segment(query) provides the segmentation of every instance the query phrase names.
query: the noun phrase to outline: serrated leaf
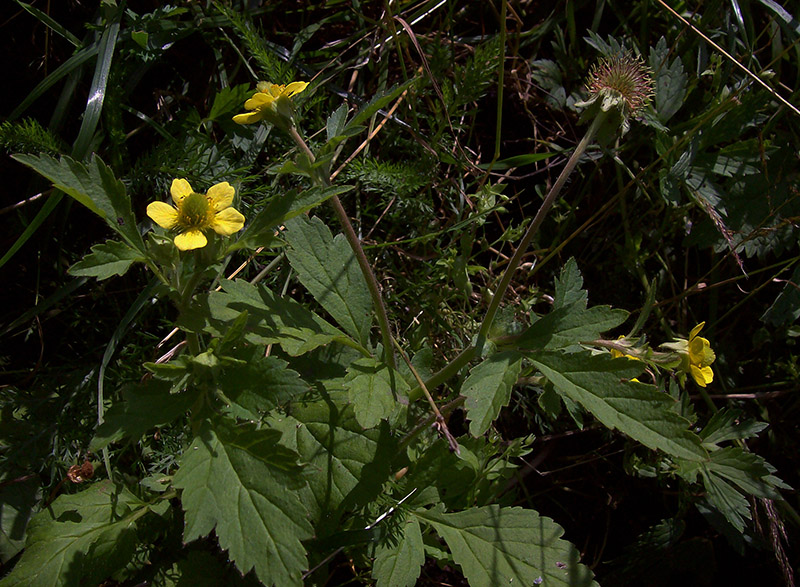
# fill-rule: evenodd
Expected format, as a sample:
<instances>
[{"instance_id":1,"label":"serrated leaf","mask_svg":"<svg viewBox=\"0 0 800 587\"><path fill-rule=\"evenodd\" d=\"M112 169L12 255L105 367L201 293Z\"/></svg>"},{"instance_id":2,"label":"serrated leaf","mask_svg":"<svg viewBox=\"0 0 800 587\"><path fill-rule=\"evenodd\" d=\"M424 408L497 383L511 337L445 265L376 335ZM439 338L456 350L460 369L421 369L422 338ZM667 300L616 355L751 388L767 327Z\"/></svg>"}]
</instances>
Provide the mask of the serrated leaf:
<instances>
[{"instance_id":1,"label":"serrated leaf","mask_svg":"<svg viewBox=\"0 0 800 587\"><path fill-rule=\"evenodd\" d=\"M421 532L418 520L414 517L409 517L402 524L402 536L398 536L394 543L382 543L377 548L372 572L372 576L377 582L377 587L413 587L416 583L425 560L425 555Z\"/></svg>"},{"instance_id":2,"label":"serrated leaf","mask_svg":"<svg viewBox=\"0 0 800 587\"><path fill-rule=\"evenodd\" d=\"M494 354L471 370L469 376L462 385L461 395L466 397L467 416L470 421L469 429L471 434L476 437L483 434L497 417L502 407L508 405L512 388L518 377L521 370L523 357L520 353L513 351L507 351Z\"/></svg>"},{"instance_id":3,"label":"serrated leaf","mask_svg":"<svg viewBox=\"0 0 800 587\"><path fill-rule=\"evenodd\" d=\"M348 368L348 372L345 382L349 400L352 405L359 424L365 428L372 428L391 415L396 405L397 399L397 394L405 395L408 390L408 385L399 373L371 358L363 358L352 363Z\"/></svg>"},{"instance_id":4,"label":"serrated leaf","mask_svg":"<svg viewBox=\"0 0 800 587\"><path fill-rule=\"evenodd\" d=\"M780 500L781 496L776 490L772 482L773 478L783 487L788 488L784 483L770 474L774 471L762 457L746 451L739 447L728 447L711 453L710 461L706 465L706 471L710 471L727 480L744 492L759 497L776 500Z\"/></svg>"},{"instance_id":5,"label":"serrated leaf","mask_svg":"<svg viewBox=\"0 0 800 587\"><path fill-rule=\"evenodd\" d=\"M563 529L550 519L532 510L515 507L503 508L496 504L454 513L445 513L441 507L430 510L417 510L413 512L419 519L430 524L447 543L455 560L471 585L532 585L536 584L575 587L595 584L591 570L579 563L579 554L573 545L560 539Z\"/></svg>"},{"instance_id":6,"label":"serrated leaf","mask_svg":"<svg viewBox=\"0 0 800 587\"><path fill-rule=\"evenodd\" d=\"M583 285L583 279L578 268L577 263L574 258L570 258L562 268L560 274L555 280L555 288L553 302L553 309L557 309L569 307L575 305L582 309L587 308L588 298L588 293L582 289Z\"/></svg>"},{"instance_id":7,"label":"serrated leaf","mask_svg":"<svg viewBox=\"0 0 800 587\"><path fill-rule=\"evenodd\" d=\"M254 414L267 411L284 404L308 391L310 386L301 379L298 373L288 368L288 363L275 357L264 357L262 347L250 347L245 355L236 355L247 362L225 368L218 379L218 384L225 396L246 410Z\"/></svg>"},{"instance_id":8,"label":"serrated leaf","mask_svg":"<svg viewBox=\"0 0 800 587\"><path fill-rule=\"evenodd\" d=\"M680 108L686 95L686 86L688 77L684 70L683 65L678 56L669 63L670 50L665 40L662 36L655 47L650 49L649 61L651 69L655 72L655 107L660 123L666 123Z\"/></svg>"},{"instance_id":9,"label":"serrated leaf","mask_svg":"<svg viewBox=\"0 0 800 587\"><path fill-rule=\"evenodd\" d=\"M124 275L133 263L140 261L144 261L145 257L138 251L123 242L109 240L105 243L91 247L92 252L83 259L69 268L68 273L75 276L82 276L95 277L100 281L116 275Z\"/></svg>"},{"instance_id":10,"label":"serrated leaf","mask_svg":"<svg viewBox=\"0 0 800 587\"><path fill-rule=\"evenodd\" d=\"M120 235L133 247L141 251L145 251L145 246L137 227L128 196L123 183L115 178L110 168L97 156L93 154L85 165L66 156L56 159L47 155L36 156L19 154L12 157L36 171L51 181L55 187L69 195L96 214L105 219L109 227Z\"/></svg>"},{"instance_id":11,"label":"serrated leaf","mask_svg":"<svg viewBox=\"0 0 800 587\"><path fill-rule=\"evenodd\" d=\"M312 531L305 508L298 498L298 491L303 486L296 454L278 443L280 432L273 430L258 430L249 426L235 428L223 422L215 425L205 422L181 460L181 465L174 478L174 486L183 490L181 499L185 512L184 540L188 542L215 531L220 545L229 555L243 575L254 569L260 580L268 585L302 585L302 571L307 568L306 552L300 541L312 537Z\"/></svg>"},{"instance_id":12,"label":"serrated leaf","mask_svg":"<svg viewBox=\"0 0 800 587\"><path fill-rule=\"evenodd\" d=\"M301 282L321 305L347 333L354 337L363 347L369 347L369 332L372 321L372 302L366 282L354 254L343 234L333 237L328 227L317 217L310 219L299 217L288 223L285 235L290 246L287 250L287 255Z\"/></svg>"},{"instance_id":13,"label":"serrated leaf","mask_svg":"<svg viewBox=\"0 0 800 587\"><path fill-rule=\"evenodd\" d=\"M20 586L41 587L83 585L96 585L126 564L133 554L135 545L135 521L150 509L128 490L104 480L79 493L61 496L31 520L26 549L11 573L0 582L3 587Z\"/></svg>"},{"instance_id":14,"label":"serrated leaf","mask_svg":"<svg viewBox=\"0 0 800 587\"><path fill-rule=\"evenodd\" d=\"M123 401L115 403L106 413L104 421L98 428L90 445L91 451L98 451L112 443L125 438L137 440L149 430L158 426L164 426L188 412L197 397L197 390L191 390L175 394L169 393L172 386L170 382L157 379L150 379L143 383L131 385L123 390Z\"/></svg>"},{"instance_id":15,"label":"serrated leaf","mask_svg":"<svg viewBox=\"0 0 800 587\"><path fill-rule=\"evenodd\" d=\"M270 243L274 238L275 229L289 220L314 208L333 196L345 193L352 189L348 184L324 188L314 187L304 191L299 194L292 190L285 194L276 196L250 221L238 240L229 247L228 252L246 247L252 248Z\"/></svg>"},{"instance_id":16,"label":"serrated leaf","mask_svg":"<svg viewBox=\"0 0 800 587\"><path fill-rule=\"evenodd\" d=\"M326 126L327 138L328 142L341 135L345 127L345 125L348 108L346 104L342 104L341 106L331 113L327 120Z\"/></svg>"},{"instance_id":17,"label":"serrated leaf","mask_svg":"<svg viewBox=\"0 0 800 587\"><path fill-rule=\"evenodd\" d=\"M321 520L316 527L318 535L325 534L326 523L332 525L331 530L339 530L337 511L343 508L357 508L376 498L390 473L396 445L386 425L365 431L356 420L351 407L337 407L342 401L326 394L323 400L292 405L292 415L270 423L284 432L282 443L297 451L307 466L304 473L309 486L302 493L308 494L304 501L315 520Z\"/></svg>"},{"instance_id":18,"label":"serrated leaf","mask_svg":"<svg viewBox=\"0 0 800 587\"><path fill-rule=\"evenodd\" d=\"M769 426L767 423L758 421L745 417L743 410L724 408L717 412L699 434L705 445L713 446L726 441L736 439L745 439L753 437Z\"/></svg>"},{"instance_id":19,"label":"serrated leaf","mask_svg":"<svg viewBox=\"0 0 800 587\"><path fill-rule=\"evenodd\" d=\"M690 461L705 461L709 456L702 446L700 438L689 430L689 422L670 409L676 401L668 395L658 391L652 386L629 380L641 374L644 368L644 363L623 359L613 359L606 355L593 355L588 351L565 353L544 351L531 354L529 359L552 383L559 394L579 403L606 426L620 431L648 447Z\"/></svg>"},{"instance_id":20,"label":"serrated leaf","mask_svg":"<svg viewBox=\"0 0 800 587\"><path fill-rule=\"evenodd\" d=\"M746 524L745 520L751 520L749 504L745 497L722 477L713 471L704 470L701 475L706 492L706 499L709 504L723 515L728 522L741 534L744 530Z\"/></svg>"},{"instance_id":21,"label":"serrated leaf","mask_svg":"<svg viewBox=\"0 0 800 587\"><path fill-rule=\"evenodd\" d=\"M579 309L579 303L572 306L555 309L538 320L516 340L516 344L520 349L551 350L565 348L581 342L586 342L598 339L602 333L617 327L627 319L628 313L623 310L614 309L608 306L596 306L583 310Z\"/></svg>"},{"instance_id":22,"label":"serrated leaf","mask_svg":"<svg viewBox=\"0 0 800 587\"><path fill-rule=\"evenodd\" d=\"M353 344L342 332L304 306L289 298L282 298L263 285L254 286L243 280L228 281L224 280L221 284L223 292L212 292L205 298L198 299L196 308L182 316L181 323L196 331L203 329L216 336L222 336L227 330L227 325L244 311L249 313L244 339L254 344L279 344L290 356L297 356L334 341Z\"/></svg>"}]
</instances>

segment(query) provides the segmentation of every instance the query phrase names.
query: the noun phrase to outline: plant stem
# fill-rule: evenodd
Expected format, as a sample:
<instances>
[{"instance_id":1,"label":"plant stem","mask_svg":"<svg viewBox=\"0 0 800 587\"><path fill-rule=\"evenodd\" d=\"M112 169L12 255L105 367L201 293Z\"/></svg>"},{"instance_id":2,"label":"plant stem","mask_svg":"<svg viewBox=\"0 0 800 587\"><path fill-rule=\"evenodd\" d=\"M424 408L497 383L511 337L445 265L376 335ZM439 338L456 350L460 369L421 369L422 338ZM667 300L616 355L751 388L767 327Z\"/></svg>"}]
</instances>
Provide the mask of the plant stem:
<instances>
[{"instance_id":1,"label":"plant stem","mask_svg":"<svg viewBox=\"0 0 800 587\"><path fill-rule=\"evenodd\" d=\"M342 226L346 238L355 256L366 282L376 313L381 333L384 350L384 359L387 365L394 369L396 365L393 349L391 330L385 307L383 302L378 283L356 233L338 196L333 195L330 199L334 211ZM313 163L315 156L294 126L289 126L289 134L298 146L309 158ZM329 176L321 178L325 188L332 185Z\"/></svg>"},{"instance_id":2,"label":"plant stem","mask_svg":"<svg viewBox=\"0 0 800 587\"><path fill-rule=\"evenodd\" d=\"M515 272L519 266L527 249L563 187L583 154L607 116L607 112L601 110L595 118L584 136L576 147L556 181L551 188L509 262L493 296L486 314L478 333L476 348L478 352L482 348L491 326Z\"/></svg>"}]
</instances>

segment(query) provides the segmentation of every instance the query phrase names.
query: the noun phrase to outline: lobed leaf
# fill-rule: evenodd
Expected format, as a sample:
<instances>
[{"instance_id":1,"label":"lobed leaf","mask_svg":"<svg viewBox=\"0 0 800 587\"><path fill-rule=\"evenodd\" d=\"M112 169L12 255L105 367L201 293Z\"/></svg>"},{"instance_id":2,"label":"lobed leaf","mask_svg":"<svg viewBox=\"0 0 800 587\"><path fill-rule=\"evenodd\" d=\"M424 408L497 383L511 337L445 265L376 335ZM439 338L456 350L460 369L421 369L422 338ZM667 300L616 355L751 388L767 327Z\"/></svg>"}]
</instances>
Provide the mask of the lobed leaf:
<instances>
[{"instance_id":1,"label":"lobed leaf","mask_svg":"<svg viewBox=\"0 0 800 587\"><path fill-rule=\"evenodd\" d=\"M579 563L579 552L568 542L560 539L563 529L550 519L539 515L536 511L522 508L491 505L453 513L445 513L442 506L429 510L417 510L413 512L416 517L432 526L447 543L455 560L471 585L548 585L573 587L595 585L591 570Z\"/></svg>"},{"instance_id":2,"label":"lobed leaf","mask_svg":"<svg viewBox=\"0 0 800 587\"><path fill-rule=\"evenodd\" d=\"M80 276L95 277L100 281L116 275L124 275L133 263L146 260L141 252L122 242L109 240L104 243L91 247L92 252L77 263L71 266L68 271L71 275Z\"/></svg>"},{"instance_id":3,"label":"lobed leaf","mask_svg":"<svg viewBox=\"0 0 800 587\"><path fill-rule=\"evenodd\" d=\"M348 397L353 407L357 421L365 428L372 428L391 415L396 405L398 393L406 394L408 390L408 385L399 373L371 358L361 358L349 365L345 385L348 391Z\"/></svg>"},{"instance_id":4,"label":"lobed leaf","mask_svg":"<svg viewBox=\"0 0 800 587\"><path fill-rule=\"evenodd\" d=\"M649 448L691 461L705 461L708 457L699 437L689 430L689 422L670 409L676 401L668 395L658 391L652 386L628 380L642 374L644 363L623 359L613 359L606 354L593 355L588 351L573 353L543 351L529 355L530 360L552 383L559 394L579 403L606 426L621 431Z\"/></svg>"},{"instance_id":5,"label":"lobed leaf","mask_svg":"<svg viewBox=\"0 0 800 587\"><path fill-rule=\"evenodd\" d=\"M252 568L261 581L268 585L302 585L302 571L307 568L306 552L300 541L312 537L312 528L307 518L307 511L299 499L298 492L303 486L296 453L278 444L280 433L274 430L258 430L251 426L235 427L225 422L213 425L206 420L181 460L181 465L174 479L174 486L183 489L181 499L185 512L184 540L188 542L215 531L221 548L225 549L240 571L246 575Z\"/></svg>"},{"instance_id":6,"label":"lobed leaf","mask_svg":"<svg viewBox=\"0 0 800 587\"><path fill-rule=\"evenodd\" d=\"M502 407L508 405L512 388L518 377L522 367L522 361L523 355L515 351L507 351L494 354L471 370L469 376L464 382L461 389L461 395L466 397L466 404L467 416L470 421L469 431L474 436L479 436L483 434L497 417Z\"/></svg>"}]
</instances>

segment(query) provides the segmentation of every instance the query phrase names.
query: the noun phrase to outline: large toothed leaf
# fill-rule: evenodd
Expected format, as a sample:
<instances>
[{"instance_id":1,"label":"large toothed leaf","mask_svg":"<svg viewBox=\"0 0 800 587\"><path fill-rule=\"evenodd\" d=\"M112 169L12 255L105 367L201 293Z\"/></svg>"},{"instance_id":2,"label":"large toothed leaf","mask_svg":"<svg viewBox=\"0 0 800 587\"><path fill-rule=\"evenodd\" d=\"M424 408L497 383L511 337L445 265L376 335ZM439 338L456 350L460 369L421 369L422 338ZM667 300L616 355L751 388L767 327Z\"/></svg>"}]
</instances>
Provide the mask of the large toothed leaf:
<instances>
[{"instance_id":1,"label":"large toothed leaf","mask_svg":"<svg viewBox=\"0 0 800 587\"><path fill-rule=\"evenodd\" d=\"M553 384L558 393L580 404L606 426L621 431L649 448L662 451L674 456L692 461L708 459L707 451L701 446L701 439L689 429L689 422L671 409L676 401L666 394L658 391L652 386L629 380L641 374L644 368L644 363L623 359L613 359L606 355L593 355L588 351L569 353L544 351L530 354L530 360Z\"/></svg>"},{"instance_id":2,"label":"large toothed leaf","mask_svg":"<svg viewBox=\"0 0 800 587\"><path fill-rule=\"evenodd\" d=\"M377 587L413 587L416 583L421 571L421 567L425 561L424 545L418 520L414 517L409 517L402 524L402 535L392 542L379 545L376 549L376 555L373 568L372 575L377 582Z\"/></svg>"},{"instance_id":3,"label":"large toothed leaf","mask_svg":"<svg viewBox=\"0 0 800 587\"><path fill-rule=\"evenodd\" d=\"M215 531L221 547L226 550L240 571L245 574L254 568L259 579L267 585L289 586L302 584L302 571L307 568L306 552L300 541L312 537L312 529L307 517L307 511L298 497L302 485L296 453L278 444L280 433L274 430L257 430L251 426L235 427L222 423L214 426L207 421L184 455L173 485L183 490L181 499L185 513L184 541L190 541Z\"/></svg>"},{"instance_id":4,"label":"large toothed leaf","mask_svg":"<svg viewBox=\"0 0 800 587\"><path fill-rule=\"evenodd\" d=\"M96 585L127 564L134 552L136 521L151 508L126 489L115 485L110 481L102 481L78 493L60 496L46 509L37 514L30 522L26 548L12 572L0 582L3 587L19 586L46 587L81 585Z\"/></svg>"},{"instance_id":5,"label":"large toothed leaf","mask_svg":"<svg viewBox=\"0 0 800 587\"><path fill-rule=\"evenodd\" d=\"M206 298L200 298L196 303L198 307L184 314L180 321L191 330L205 330L219 337L226 331L227 325L244 311L249 312L244 338L254 344L279 344L288 355L297 356L337 340L344 342L350 341L344 333L302 305L289 298L282 298L263 285L255 286L243 280L222 281L223 292L210 292Z\"/></svg>"},{"instance_id":6,"label":"large toothed leaf","mask_svg":"<svg viewBox=\"0 0 800 587\"><path fill-rule=\"evenodd\" d=\"M287 223L286 238L290 246L287 250L287 255L301 282L341 327L364 347L368 347L369 332L372 321L372 302L366 282L348 242L342 234L333 237L328 227L318 218L298 217Z\"/></svg>"},{"instance_id":7,"label":"large toothed leaf","mask_svg":"<svg viewBox=\"0 0 800 587\"><path fill-rule=\"evenodd\" d=\"M518 508L503 508L496 504L454 513L445 513L442 507L430 510L418 510L413 513L421 520L431 525L446 542L455 560L471 585L542 585L575 587L594 585L592 571L579 563L579 555L574 546L560 538L564 530L549 518L541 516L533 510Z\"/></svg>"},{"instance_id":8,"label":"large toothed leaf","mask_svg":"<svg viewBox=\"0 0 800 587\"><path fill-rule=\"evenodd\" d=\"M655 48L650 48L649 63L655 74L655 108L660 122L665 123L680 109L687 92L686 88L688 77L684 70L680 57L676 57L670 61L671 48L667 46L666 40L662 37L658 42Z\"/></svg>"},{"instance_id":9,"label":"large toothed leaf","mask_svg":"<svg viewBox=\"0 0 800 587\"><path fill-rule=\"evenodd\" d=\"M499 414L501 408L508 405L512 388L518 377L522 366L522 354L515 352L509 351L495 354L472 369L469 376L462 386L461 393L466 399L467 416L470 421L470 433L474 436L478 436L484 433Z\"/></svg>"},{"instance_id":10,"label":"large toothed leaf","mask_svg":"<svg viewBox=\"0 0 800 587\"><path fill-rule=\"evenodd\" d=\"M131 207L131 203L124 186L113 174L110 168L96 155L92 155L86 164L74 160L65 156L58 160L45 154L40 156L20 154L13 158L30 167L51 181L55 187L72 197L98 215L105 219L110 228L122 236L127 243L140 251L144 251L145 247L137 226Z\"/></svg>"}]
</instances>

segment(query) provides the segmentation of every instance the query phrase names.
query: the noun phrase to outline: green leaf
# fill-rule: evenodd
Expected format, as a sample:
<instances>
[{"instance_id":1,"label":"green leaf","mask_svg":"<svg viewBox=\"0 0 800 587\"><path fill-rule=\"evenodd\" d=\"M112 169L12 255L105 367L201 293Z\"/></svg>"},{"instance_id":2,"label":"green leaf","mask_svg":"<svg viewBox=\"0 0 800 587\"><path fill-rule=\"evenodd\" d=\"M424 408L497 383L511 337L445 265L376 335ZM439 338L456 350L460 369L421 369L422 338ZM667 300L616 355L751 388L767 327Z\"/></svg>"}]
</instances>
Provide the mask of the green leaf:
<instances>
[{"instance_id":1,"label":"green leaf","mask_svg":"<svg viewBox=\"0 0 800 587\"><path fill-rule=\"evenodd\" d=\"M410 517L402 523L402 536L399 536L390 543L380 544L377 548L372 572L372 576L377 582L377 587L413 587L416 583L425 560L424 546L418 520L414 517Z\"/></svg>"},{"instance_id":2,"label":"green leaf","mask_svg":"<svg viewBox=\"0 0 800 587\"><path fill-rule=\"evenodd\" d=\"M346 104L342 104L339 108L334 111L328 118L326 123L327 141L330 142L335 138L340 136L344 130L348 108Z\"/></svg>"},{"instance_id":3,"label":"green leaf","mask_svg":"<svg viewBox=\"0 0 800 587\"><path fill-rule=\"evenodd\" d=\"M285 194L274 197L269 202L249 223L239 239L229 247L228 252L247 247L253 248L271 243L274 238L275 229L289 220L314 208L333 196L342 194L351 190L353 186L341 185L324 188L313 187L298 194L292 189Z\"/></svg>"},{"instance_id":4,"label":"green leaf","mask_svg":"<svg viewBox=\"0 0 800 587\"><path fill-rule=\"evenodd\" d=\"M105 420L98 428L90 445L90 450L97 451L126 437L136 441L149 430L158 426L164 426L188 412L198 396L196 391L190 391L174 394L170 393L171 383L157 379L150 379L143 383L130 385L123 392L123 401L114 404L105 415Z\"/></svg>"},{"instance_id":5,"label":"green leaf","mask_svg":"<svg viewBox=\"0 0 800 587\"><path fill-rule=\"evenodd\" d=\"M518 377L522 367L522 354L512 351L494 354L471 370L469 376L462 385L461 395L467 398L466 402L467 416L470 421L470 433L476 437L482 435L489 427L499 414L501 408L508 405L512 388Z\"/></svg>"},{"instance_id":6,"label":"green leaf","mask_svg":"<svg viewBox=\"0 0 800 587\"><path fill-rule=\"evenodd\" d=\"M128 195L122 182L115 178L110 168L97 156L93 154L86 165L65 156L58 160L48 155L39 156L19 154L12 157L50 180L56 188L69 195L105 220L109 227L123 237L128 244L140 251L145 251L145 246L137 227Z\"/></svg>"},{"instance_id":7,"label":"green leaf","mask_svg":"<svg viewBox=\"0 0 800 587\"><path fill-rule=\"evenodd\" d=\"M88 255L82 260L70 267L68 271L71 275L94 277L101 281L116 275L124 275L133 263L140 261L144 261L145 257L138 251L123 242L109 240L105 243L96 245L91 248L92 253Z\"/></svg>"},{"instance_id":8,"label":"green leaf","mask_svg":"<svg viewBox=\"0 0 800 587\"><path fill-rule=\"evenodd\" d=\"M758 421L745 417L743 411L738 409L724 408L717 412L699 434L705 446L712 447L728 440L752 438L769 426L767 423Z\"/></svg>"},{"instance_id":9,"label":"green leaf","mask_svg":"<svg viewBox=\"0 0 800 587\"><path fill-rule=\"evenodd\" d=\"M203 328L215 336L222 336L227 330L227 325L244 311L248 311L248 323L244 338L254 344L279 344L290 356L297 356L334 341L353 344L346 335L302 305L288 298L279 297L263 285L255 286L243 280L227 281L221 283L223 292L211 292L205 299L201 298L193 312L182 316L182 324L196 331ZM201 327L197 321L207 322Z\"/></svg>"},{"instance_id":10,"label":"green leaf","mask_svg":"<svg viewBox=\"0 0 800 587\"><path fill-rule=\"evenodd\" d=\"M40 481L36 475L23 476L22 471L14 468L0 479L0 533L0 565L4 565L20 551L24 548L29 520L38 507L41 497Z\"/></svg>"},{"instance_id":11,"label":"green leaf","mask_svg":"<svg viewBox=\"0 0 800 587\"><path fill-rule=\"evenodd\" d=\"M683 64L678 56L670 63L668 59L671 52L664 37L660 37L656 47L650 49L649 61L651 67L655 74L655 108L660 122L665 123L680 109L687 92L686 87L688 76L684 71Z\"/></svg>"},{"instance_id":12,"label":"green leaf","mask_svg":"<svg viewBox=\"0 0 800 587\"><path fill-rule=\"evenodd\" d=\"M348 368L348 372L345 382L350 402L353 406L356 418L361 426L365 428L372 428L391 415L397 403L397 393L406 394L408 390L408 385L399 373L371 358L363 358L352 363Z\"/></svg>"},{"instance_id":13,"label":"green leaf","mask_svg":"<svg viewBox=\"0 0 800 587\"><path fill-rule=\"evenodd\" d=\"M560 539L563 529L548 518L541 516L533 510L518 508L502 508L496 504L454 513L445 513L441 506L431 510L418 510L414 512L417 517L431 525L447 544L470 585L543 585L575 587L594 584L592 571L579 563L579 552L568 542Z\"/></svg>"},{"instance_id":14,"label":"green leaf","mask_svg":"<svg viewBox=\"0 0 800 587\"><path fill-rule=\"evenodd\" d=\"M316 527L318 536L325 534L326 523L331 531L341 530L336 512L345 508L356 509L376 498L390 473L397 443L391 436L387 425L365 431L356 420L351 407L338 408L339 398L326 394L321 401L299 403L292 406L292 416L271 421L273 427L280 428L284 435L282 442L299 453L303 461L308 465L304 471L309 486L302 491L309 496L303 500L315 520L321 520Z\"/></svg>"},{"instance_id":15,"label":"green leaf","mask_svg":"<svg viewBox=\"0 0 800 587\"><path fill-rule=\"evenodd\" d=\"M242 105L253 93L249 84L241 84L231 87L230 86L221 88L214 97L214 100L207 118L209 120L216 120L226 115L230 115L237 112L242 109Z\"/></svg>"},{"instance_id":16,"label":"green leaf","mask_svg":"<svg viewBox=\"0 0 800 587\"><path fill-rule=\"evenodd\" d=\"M28 528L29 536L25 551L11 573L0 582L3 587L19 586L46 587L62 585L96 585L116 571L125 566L134 553L136 520L149 511L149 507L124 487L114 485L110 480L93 484L82 492L61 496L33 518Z\"/></svg>"},{"instance_id":17,"label":"green leaf","mask_svg":"<svg viewBox=\"0 0 800 587\"><path fill-rule=\"evenodd\" d=\"M494 171L500 171L513 168L525 166L549 158L558 154L555 152L544 152L542 153L533 153L514 156L499 160L493 163L480 164L477 168L486 169L490 168Z\"/></svg>"},{"instance_id":18,"label":"green leaf","mask_svg":"<svg viewBox=\"0 0 800 587\"><path fill-rule=\"evenodd\" d=\"M800 289L796 285L800 283L800 265L798 265L789 278L780 293L771 305L760 318L761 322L775 326L784 327L796 321L800 315Z\"/></svg>"},{"instance_id":19,"label":"green leaf","mask_svg":"<svg viewBox=\"0 0 800 587\"><path fill-rule=\"evenodd\" d=\"M746 451L739 447L728 447L711 453L710 461L705 465L706 471L712 472L730 482L744 492L759 497L776 500L782 499L780 495L775 489L773 483L777 482L780 486L789 489L784 483L772 475L773 469L762 457Z\"/></svg>"},{"instance_id":20,"label":"green leaf","mask_svg":"<svg viewBox=\"0 0 800 587\"><path fill-rule=\"evenodd\" d=\"M613 359L606 354L593 355L588 351L565 353L544 351L529 355L530 360L552 383L559 394L579 403L606 426L621 431L649 448L691 461L705 461L709 456L702 446L700 438L689 430L689 422L670 409L676 401L668 395L656 390L653 386L626 380L638 376L644 369L644 363L625 359Z\"/></svg>"},{"instance_id":21,"label":"green leaf","mask_svg":"<svg viewBox=\"0 0 800 587\"><path fill-rule=\"evenodd\" d=\"M246 363L234 365L224 369L218 379L218 383L225 396L255 416L260 412L265 412L284 404L308 391L310 386L302 380L297 372L287 368L288 363L275 357L265 357L262 346L249 347L246 355L237 355L237 358L245 359Z\"/></svg>"},{"instance_id":22,"label":"green leaf","mask_svg":"<svg viewBox=\"0 0 800 587\"><path fill-rule=\"evenodd\" d=\"M258 430L249 426L235 428L225 423L214 426L206 421L181 460L181 465L174 479L174 486L183 489L181 499L185 512L184 540L188 542L215 531L220 544L244 575L254 568L259 579L268 585L302 585L302 571L307 568L306 552L300 541L312 537L312 528L307 519L307 512L297 494L302 485L296 453L278 444L280 433L274 430Z\"/></svg>"},{"instance_id":23,"label":"green leaf","mask_svg":"<svg viewBox=\"0 0 800 587\"><path fill-rule=\"evenodd\" d=\"M575 260L571 258L563 267L560 275L555 281L553 310L538 320L515 341L520 348L550 350L565 348L583 341L591 341L599 338L602 333L618 326L626 320L628 313L622 310L613 309L608 306L597 306L587 309L588 293L582 289L583 281Z\"/></svg>"},{"instance_id":24,"label":"green leaf","mask_svg":"<svg viewBox=\"0 0 800 587\"><path fill-rule=\"evenodd\" d=\"M317 217L310 219L299 217L287 224L286 238L290 246L287 255L292 266L297 272L299 280L345 331L352 336L364 347L369 347L369 332L372 321L372 302L366 282L354 254L343 234L333 237L328 227Z\"/></svg>"}]
</instances>

